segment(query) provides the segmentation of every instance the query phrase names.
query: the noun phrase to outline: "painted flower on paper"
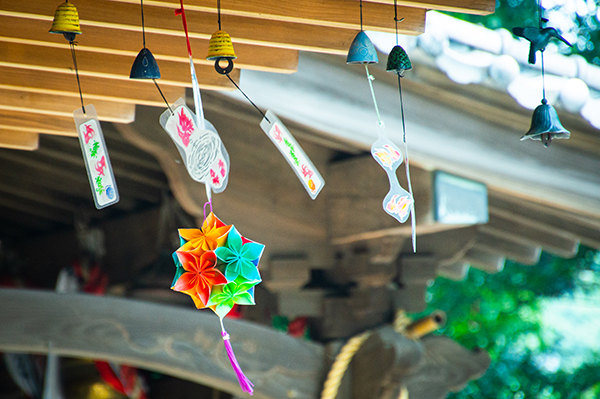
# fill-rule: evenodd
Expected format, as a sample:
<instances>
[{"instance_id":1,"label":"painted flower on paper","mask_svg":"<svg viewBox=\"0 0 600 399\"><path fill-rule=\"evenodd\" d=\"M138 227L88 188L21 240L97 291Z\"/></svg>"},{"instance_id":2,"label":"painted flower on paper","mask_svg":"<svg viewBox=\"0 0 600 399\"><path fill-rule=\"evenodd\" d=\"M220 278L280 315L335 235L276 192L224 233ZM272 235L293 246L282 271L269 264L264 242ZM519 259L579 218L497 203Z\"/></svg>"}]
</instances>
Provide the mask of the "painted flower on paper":
<instances>
[{"instance_id":1,"label":"painted flower on paper","mask_svg":"<svg viewBox=\"0 0 600 399\"><path fill-rule=\"evenodd\" d=\"M219 317L224 318L231 310L235 304L244 305L255 305L254 294L254 286L260 281L246 281L242 279L238 279L225 285L214 286L209 300L207 304Z\"/></svg>"},{"instance_id":2,"label":"painted flower on paper","mask_svg":"<svg viewBox=\"0 0 600 399\"><path fill-rule=\"evenodd\" d=\"M250 281L260 281L261 279L257 266L264 249L264 245L245 239L244 240L235 227L231 227L225 245L216 249L215 252L220 264L225 264L225 276L229 282L235 281L239 275Z\"/></svg>"},{"instance_id":3,"label":"painted flower on paper","mask_svg":"<svg viewBox=\"0 0 600 399\"><path fill-rule=\"evenodd\" d=\"M179 234L182 240L188 241L179 248L178 252L185 251L190 251L200 247L204 251L210 251L215 250L218 246L222 246L225 242L229 231L231 229L231 225L226 225L211 212L204 222L201 229L179 229Z\"/></svg>"},{"instance_id":4,"label":"painted flower on paper","mask_svg":"<svg viewBox=\"0 0 600 399\"><path fill-rule=\"evenodd\" d=\"M217 259L214 251L205 252L201 248L188 252L176 252L176 255L183 271L178 270L177 274L179 275L172 288L173 290L183 292L191 296L198 308L205 307L211 294L211 288L216 285L220 284L222 285L228 283L225 277L219 270L215 269ZM199 299L201 303L196 300Z\"/></svg>"},{"instance_id":5,"label":"painted flower on paper","mask_svg":"<svg viewBox=\"0 0 600 399\"><path fill-rule=\"evenodd\" d=\"M394 195L386 205L386 211L392 214L396 214L401 217L405 217L408 213L413 202L411 198L406 196Z\"/></svg>"}]
</instances>

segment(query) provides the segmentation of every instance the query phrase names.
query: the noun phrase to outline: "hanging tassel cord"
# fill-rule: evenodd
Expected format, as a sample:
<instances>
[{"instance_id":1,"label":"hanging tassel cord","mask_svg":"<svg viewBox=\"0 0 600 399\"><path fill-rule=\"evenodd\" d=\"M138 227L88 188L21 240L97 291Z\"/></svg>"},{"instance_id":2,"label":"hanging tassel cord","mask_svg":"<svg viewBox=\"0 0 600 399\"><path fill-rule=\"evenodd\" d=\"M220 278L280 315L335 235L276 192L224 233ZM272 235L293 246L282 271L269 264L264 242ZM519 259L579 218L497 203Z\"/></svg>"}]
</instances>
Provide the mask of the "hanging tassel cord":
<instances>
[{"instance_id":1,"label":"hanging tassel cord","mask_svg":"<svg viewBox=\"0 0 600 399\"><path fill-rule=\"evenodd\" d=\"M267 121L267 122L271 123L264 112L253 102L239 86L230 76L228 72L226 75L227 77L230 81L242 94L253 106Z\"/></svg>"},{"instance_id":2,"label":"hanging tassel cord","mask_svg":"<svg viewBox=\"0 0 600 399\"><path fill-rule=\"evenodd\" d=\"M412 199L411 210L411 229L413 252L416 253L416 219L415 210L414 199L410 175L408 148L406 137L405 117L404 113L402 92L401 85L401 77L398 72L398 80L400 103L401 111L401 115L403 130L403 139L405 154L405 166L408 188Z\"/></svg>"},{"instance_id":3,"label":"hanging tassel cord","mask_svg":"<svg viewBox=\"0 0 600 399\"><path fill-rule=\"evenodd\" d=\"M207 216L206 210L208 205L210 209L210 213L212 213L213 212L212 201L211 199L204 204L203 210L204 216L204 220L206 220Z\"/></svg>"},{"instance_id":4,"label":"hanging tassel cord","mask_svg":"<svg viewBox=\"0 0 600 399\"><path fill-rule=\"evenodd\" d=\"M374 105L378 120L378 122L381 126L383 124L378 107L372 82L373 79L374 81L374 77L369 73L368 66L367 64L364 64L371 92Z\"/></svg>"},{"instance_id":5,"label":"hanging tassel cord","mask_svg":"<svg viewBox=\"0 0 600 399\"><path fill-rule=\"evenodd\" d=\"M224 327L222 318L220 318L222 333L221 333L226 350L229 360L238 380L239 385L243 391L253 396L253 391L254 384L246 377L241 368L236 358L232 348L229 335Z\"/></svg>"},{"instance_id":6,"label":"hanging tassel cord","mask_svg":"<svg viewBox=\"0 0 600 399\"><path fill-rule=\"evenodd\" d=\"M80 98L82 109L84 114L86 114L82 93L77 63L75 49L75 44L74 40L69 42L70 45L73 62L75 70L78 87Z\"/></svg>"}]
</instances>

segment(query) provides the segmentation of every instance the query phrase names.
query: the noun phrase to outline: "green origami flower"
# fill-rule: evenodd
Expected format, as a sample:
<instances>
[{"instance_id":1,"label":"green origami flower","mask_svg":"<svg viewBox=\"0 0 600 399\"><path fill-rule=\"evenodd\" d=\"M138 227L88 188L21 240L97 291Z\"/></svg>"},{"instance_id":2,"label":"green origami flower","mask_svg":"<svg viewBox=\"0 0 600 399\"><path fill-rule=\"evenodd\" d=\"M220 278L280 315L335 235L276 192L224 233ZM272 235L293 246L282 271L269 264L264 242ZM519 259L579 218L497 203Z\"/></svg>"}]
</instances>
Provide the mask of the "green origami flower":
<instances>
[{"instance_id":1,"label":"green origami flower","mask_svg":"<svg viewBox=\"0 0 600 399\"><path fill-rule=\"evenodd\" d=\"M225 245L215 249L215 253L220 262L225 265L225 276L229 282L232 282L241 276L250 281L260 281L261 279L257 266L264 249L264 245L245 239L244 240L235 227L232 227L227 238Z\"/></svg>"},{"instance_id":2,"label":"green origami flower","mask_svg":"<svg viewBox=\"0 0 600 399\"><path fill-rule=\"evenodd\" d=\"M255 305L254 294L254 286L260 281L246 281L240 277L238 279L225 285L216 285L212 287L211 295L206 305L210 307L219 317L223 318L229 313L235 304L246 305Z\"/></svg>"}]
</instances>

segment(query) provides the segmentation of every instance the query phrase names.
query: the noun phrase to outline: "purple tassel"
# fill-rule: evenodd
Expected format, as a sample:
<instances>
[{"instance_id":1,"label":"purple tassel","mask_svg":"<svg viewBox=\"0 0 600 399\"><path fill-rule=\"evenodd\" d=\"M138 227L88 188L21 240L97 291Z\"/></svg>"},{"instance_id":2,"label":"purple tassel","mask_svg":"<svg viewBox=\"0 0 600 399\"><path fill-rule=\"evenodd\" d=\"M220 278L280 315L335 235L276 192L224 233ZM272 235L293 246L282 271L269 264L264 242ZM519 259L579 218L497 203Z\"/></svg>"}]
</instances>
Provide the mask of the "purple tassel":
<instances>
[{"instance_id":1,"label":"purple tassel","mask_svg":"<svg viewBox=\"0 0 600 399\"><path fill-rule=\"evenodd\" d=\"M228 333L223 329L222 335L227 354L229 358L232 367L235 372L240 386L243 391L249 393L247 394L253 395L253 383L246 377L241 369L233 351L230 341L230 337Z\"/></svg>"}]
</instances>

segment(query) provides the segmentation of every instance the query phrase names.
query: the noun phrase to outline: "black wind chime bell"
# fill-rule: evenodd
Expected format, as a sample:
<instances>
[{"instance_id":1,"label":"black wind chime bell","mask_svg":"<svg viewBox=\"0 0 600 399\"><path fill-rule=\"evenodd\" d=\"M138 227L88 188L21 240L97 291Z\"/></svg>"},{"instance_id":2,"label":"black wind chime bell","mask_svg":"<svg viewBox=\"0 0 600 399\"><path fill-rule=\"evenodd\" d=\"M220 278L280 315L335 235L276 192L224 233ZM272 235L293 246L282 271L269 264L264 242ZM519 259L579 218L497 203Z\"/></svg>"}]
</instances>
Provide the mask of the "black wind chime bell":
<instances>
[{"instance_id":1,"label":"black wind chime bell","mask_svg":"<svg viewBox=\"0 0 600 399\"><path fill-rule=\"evenodd\" d=\"M549 21L541 16L543 10L539 4L540 22L539 27L513 28L513 34L524 38L530 42L530 46L528 62L531 64L536 64L536 52L541 51L541 67L543 91L543 98L540 105L534 110L531 125L529 130L525 135L521 137L521 140L529 139L541 141L546 148L553 139L568 139L571 133L563 127L559 119L555 108L549 104L546 98L545 83L544 56L544 51L551 38L555 38L570 46L569 42L559 35L555 28L542 26Z\"/></svg>"}]
</instances>

